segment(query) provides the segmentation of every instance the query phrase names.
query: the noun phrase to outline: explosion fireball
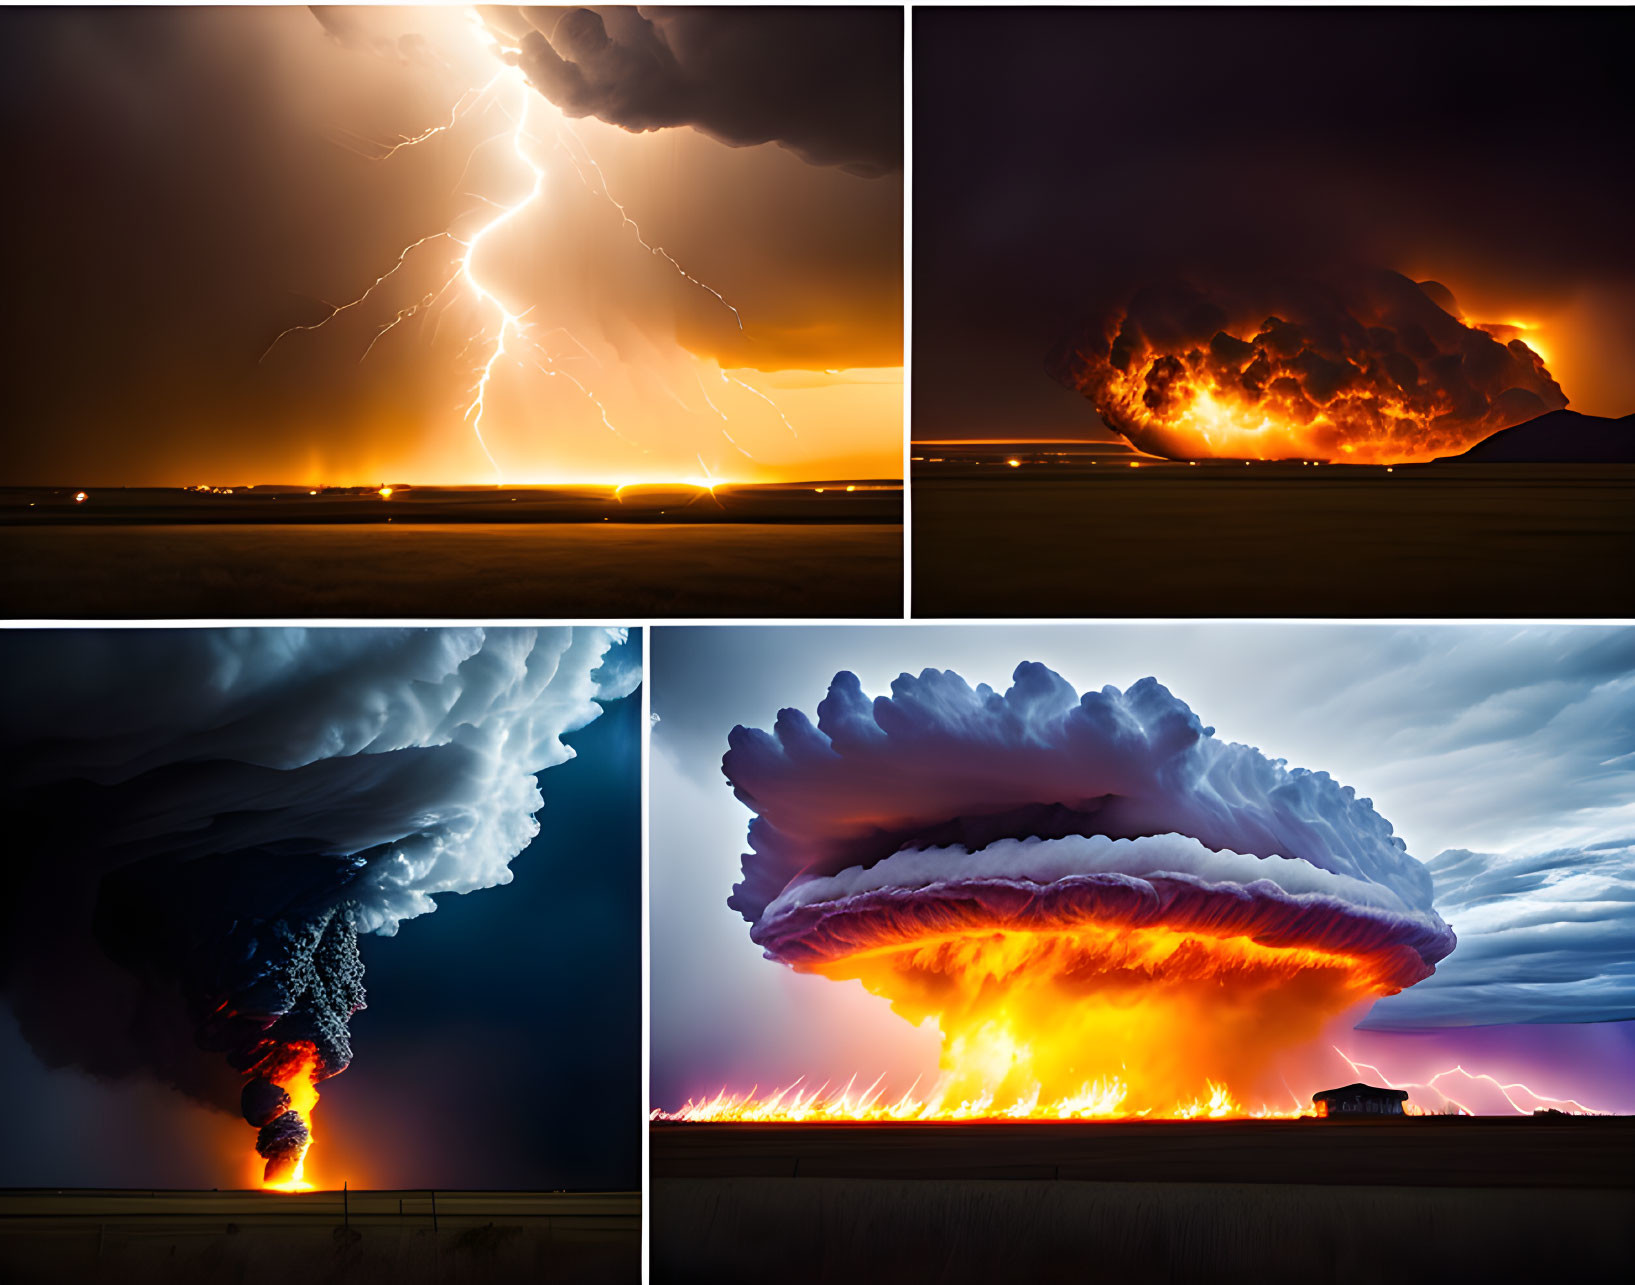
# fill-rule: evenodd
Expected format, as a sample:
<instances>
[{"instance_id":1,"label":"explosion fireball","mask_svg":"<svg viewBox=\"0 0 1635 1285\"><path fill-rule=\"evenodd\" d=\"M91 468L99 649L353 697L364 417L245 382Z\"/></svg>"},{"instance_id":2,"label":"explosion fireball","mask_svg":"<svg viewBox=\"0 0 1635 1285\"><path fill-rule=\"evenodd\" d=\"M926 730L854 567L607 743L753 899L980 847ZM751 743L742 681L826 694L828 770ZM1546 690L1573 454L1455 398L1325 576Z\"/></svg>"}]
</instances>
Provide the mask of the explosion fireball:
<instances>
[{"instance_id":1,"label":"explosion fireball","mask_svg":"<svg viewBox=\"0 0 1635 1285\"><path fill-rule=\"evenodd\" d=\"M1327 281L1261 282L1249 289L1201 289L1179 282L1140 290L1127 307L1083 326L1050 360L1052 376L1090 399L1103 422L1143 450L1172 459L1296 459L1383 464L1421 461L1460 453L1491 434L1566 405L1568 399L1516 322L1479 324L1463 320L1451 293L1435 282L1415 283L1391 271L1355 272Z\"/></svg>"},{"instance_id":2,"label":"explosion fireball","mask_svg":"<svg viewBox=\"0 0 1635 1285\"><path fill-rule=\"evenodd\" d=\"M942 1033L941 1077L931 1091L888 1101L879 1085L689 1103L680 1118L898 1118L1173 1116L1287 1113L1304 1105L1285 1078L1292 1062L1359 1006L1423 980L1454 947L1454 934L1432 907L1432 880L1369 802L1323 773L1290 768L1245 745L1225 743L1154 679L1083 695L1043 665L1022 663L1004 695L941 670L896 679L891 696L868 700L852 673L837 674L813 724L798 710L782 710L772 733L736 727L722 770L753 812L742 878L730 900L767 956L798 971L859 982L912 1024L933 1020Z\"/></svg>"}]
</instances>

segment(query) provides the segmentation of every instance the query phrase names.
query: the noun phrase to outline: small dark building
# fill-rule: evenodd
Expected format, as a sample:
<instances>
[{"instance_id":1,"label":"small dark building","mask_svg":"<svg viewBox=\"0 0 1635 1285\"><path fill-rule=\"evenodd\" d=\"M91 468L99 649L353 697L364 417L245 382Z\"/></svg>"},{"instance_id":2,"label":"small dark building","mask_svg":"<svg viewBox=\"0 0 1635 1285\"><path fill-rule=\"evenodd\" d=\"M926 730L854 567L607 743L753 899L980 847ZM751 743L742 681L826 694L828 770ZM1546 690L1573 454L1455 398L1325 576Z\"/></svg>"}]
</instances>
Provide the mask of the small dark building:
<instances>
[{"instance_id":1,"label":"small dark building","mask_svg":"<svg viewBox=\"0 0 1635 1285\"><path fill-rule=\"evenodd\" d=\"M1404 1116L1403 1103L1409 1095L1405 1090L1377 1087L1359 1082L1313 1094L1317 1117L1383 1115Z\"/></svg>"}]
</instances>

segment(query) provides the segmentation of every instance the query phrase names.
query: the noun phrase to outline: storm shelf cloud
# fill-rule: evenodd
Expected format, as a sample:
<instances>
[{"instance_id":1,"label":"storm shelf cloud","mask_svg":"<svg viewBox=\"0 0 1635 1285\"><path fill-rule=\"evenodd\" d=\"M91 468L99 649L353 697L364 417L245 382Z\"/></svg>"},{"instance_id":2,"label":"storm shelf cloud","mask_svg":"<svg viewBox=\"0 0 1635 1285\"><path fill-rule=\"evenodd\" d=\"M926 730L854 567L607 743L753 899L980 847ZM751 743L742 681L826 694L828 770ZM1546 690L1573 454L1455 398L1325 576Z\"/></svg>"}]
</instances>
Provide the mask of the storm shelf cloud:
<instances>
[{"instance_id":1,"label":"storm shelf cloud","mask_svg":"<svg viewBox=\"0 0 1635 1285\"><path fill-rule=\"evenodd\" d=\"M270 1162L305 1148L304 1127L276 1079L295 1059L310 1058L314 1080L340 1073L352 1059L348 1021L365 1002L358 934L393 935L404 920L436 909L435 897L509 883L509 862L538 834L539 773L574 756L561 737L592 722L606 701L629 693L641 674L619 651L620 630L562 629L242 629L13 632L4 642L3 796L14 830L0 979L25 1037L48 1066L76 1066L102 1077L149 1076L220 1108L239 1098Z\"/></svg>"}]
</instances>

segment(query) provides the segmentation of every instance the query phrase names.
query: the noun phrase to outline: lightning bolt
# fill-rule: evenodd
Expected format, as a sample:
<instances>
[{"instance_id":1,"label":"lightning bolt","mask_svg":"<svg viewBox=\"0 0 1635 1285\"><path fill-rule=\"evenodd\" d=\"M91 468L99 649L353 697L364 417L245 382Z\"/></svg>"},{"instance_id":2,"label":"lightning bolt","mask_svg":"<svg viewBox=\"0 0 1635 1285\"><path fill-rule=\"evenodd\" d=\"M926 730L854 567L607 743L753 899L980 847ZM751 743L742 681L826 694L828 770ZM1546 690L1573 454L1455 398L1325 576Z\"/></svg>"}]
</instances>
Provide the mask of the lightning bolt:
<instances>
[{"instance_id":1,"label":"lightning bolt","mask_svg":"<svg viewBox=\"0 0 1635 1285\"><path fill-rule=\"evenodd\" d=\"M453 234L445 230L427 235L403 247L390 267L371 282L359 295L347 302L339 305L329 305L330 311L319 321L291 326L278 334L261 354L259 361L263 362L284 338L293 333L319 330L341 315L359 306L368 300L378 288L393 277L403 268L412 252L424 245L443 239L457 241Z\"/></svg>"},{"instance_id":2,"label":"lightning bolt","mask_svg":"<svg viewBox=\"0 0 1635 1285\"><path fill-rule=\"evenodd\" d=\"M1471 1072L1457 1064L1435 1073L1424 1082L1427 1087L1437 1087L1437 1080L1456 1075L1462 1075L1471 1080L1483 1081L1494 1086L1510 1107L1519 1114L1530 1114L1530 1109L1516 1101L1511 1095L1512 1091L1519 1091L1538 1101L1561 1104L1580 1114L1595 1114L1594 1109L1571 1099L1557 1099L1548 1094L1533 1090L1522 1082L1503 1083L1490 1074ZM1336 1046L1330 1046L1356 1073L1370 1072L1390 1088L1408 1088L1413 1086L1395 1083L1376 1066L1355 1061ZM1467 1114L1475 1114L1472 1108L1443 1092L1444 1097Z\"/></svg>"},{"instance_id":3,"label":"lightning bolt","mask_svg":"<svg viewBox=\"0 0 1635 1285\"><path fill-rule=\"evenodd\" d=\"M278 333L260 356L261 363L290 335L321 330L367 303L424 247L445 242L454 250L439 284L377 326L358 360L363 362L386 336L411 319L440 308L457 286L489 319L465 346L484 345L487 353L478 364L461 413L500 485L504 475L483 431L490 417L492 388L499 372L514 364L569 383L593 405L603 425L621 441L647 454L616 427L605 403L586 383L562 367L542 340L561 333L595 365L601 364L586 346L560 327L542 336L533 333L528 310L514 312L480 271L479 254L492 237L545 198L547 172L531 152L538 98L517 60L520 51L501 44L474 9L467 11L468 22L487 50L505 63L485 84L462 93L445 118L413 135L403 135L389 143L359 139L355 149L382 160L450 132L466 118L496 109L509 121L509 127L475 144L452 191L459 191L478 151L504 139L530 181L525 195L507 205L477 193L464 194L489 208L491 216L466 237L446 227L403 245L390 265L356 296L339 305L320 300L328 310L320 319L291 326ZM583 140L560 116L556 121L556 145L587 190L608 202L641 247L723 305L743 332L743 315L720 292L692 274L664 248L647 240L639 224L612 194L604 171ZM767 404L793 437L799 435L775 399L744 381L718 370L721 383L733 383ZM684 481L710 493L726 479L715 478L698 455L703 477ZM699 386L707 406L725 424L731 422L726 412L710 398L699 375ZM723 426L720 435L745 458L755 459ZM683 409L692 412L672 391L671 395Z\"/></svg>"},{"instance_id":4,"label":"lightning bolt","mask_svg":"<svg viewBox=\"0 0 1635 1285\"><path fill-rule=\"evenodd\" d=\"M638 223L629 214L626 207L612 195L603 170L577 133L565 120L558 127L559 144L586 188L594 192L584 171L573 149L562 144L561 140L564 136L572 138L597 176L600 195L617 211L624 227L631 229L637 242L650 254L662 258L684 279L711 295L732 313L740 331L745 329L740 311L719 292L687 271L664 247L655 245L646 240Z\"/></svg>"},{"instance_id":5,"label":"lightning bolt","mask_svg":"<svg viewBox=\"0 0 1635 1285\"><path fill-rule=\"evenodd\" d=\"M492 307L498 316L499 324L490 356L484 365L462 419L471 424L478 442L500 481L500 470L483 436L482 429L488 394L496 365L507 355L506 339L514 336L519 342L527 336L522 316L511 312L477 275L474 266L475 257L483 242L540 198L544 191L545 171L529 154L524 144L533 96L524 86L523 110L512 137L512 151L534 176L528 195L511 206L505 206L468 241L460 270L478 301Z\"/></svg>"},{"instance_id":6,"label":"lightning bolt","mask_svg":"<svg viewBox=\"0 0 1635 1285\"><path fill-rule=\"evenodd\" d=\"M728 375L723 370L721 374L723 382L731 382L751 393L765 402L771 407L791 435L798 438L799 435L782 410L772 398L740 379Z\"/></svg>"}]
</instances>

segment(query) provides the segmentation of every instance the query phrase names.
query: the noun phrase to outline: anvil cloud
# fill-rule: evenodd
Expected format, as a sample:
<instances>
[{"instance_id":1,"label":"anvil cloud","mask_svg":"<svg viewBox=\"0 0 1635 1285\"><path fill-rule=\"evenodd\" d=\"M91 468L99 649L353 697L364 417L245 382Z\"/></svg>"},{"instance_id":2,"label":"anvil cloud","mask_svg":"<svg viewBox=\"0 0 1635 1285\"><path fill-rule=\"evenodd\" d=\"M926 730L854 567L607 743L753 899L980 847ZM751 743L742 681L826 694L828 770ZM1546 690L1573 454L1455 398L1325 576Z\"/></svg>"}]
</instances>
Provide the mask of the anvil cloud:
<instances>
[{"instance_id":1,"label":"anvil cloud","mask_svg":"<svg viewBox=\"0 0 1635 1285\"><path fill-rule=\"evenodd\" d=\"M898 678L890 696L869 700L852 674L837 674L815 726L799 711L783 710L772 733L735 728L722 769L754 817L743 878L730 901L768 953L798 967L936 934L1001 927L1053 931L1091 924L1193 931L1276 947L1312 947L1364 957L1387 990L1418 982L1453 948L1454 936L1432 907L1432 880L1369 802L1323 773L1290 768L1246 746L1225 742L1153 679L1083 695L1043 665L1024 663L1003 695L942 670Z\"/></svg>"}]
</instances>

